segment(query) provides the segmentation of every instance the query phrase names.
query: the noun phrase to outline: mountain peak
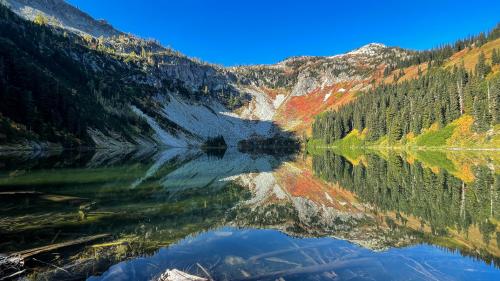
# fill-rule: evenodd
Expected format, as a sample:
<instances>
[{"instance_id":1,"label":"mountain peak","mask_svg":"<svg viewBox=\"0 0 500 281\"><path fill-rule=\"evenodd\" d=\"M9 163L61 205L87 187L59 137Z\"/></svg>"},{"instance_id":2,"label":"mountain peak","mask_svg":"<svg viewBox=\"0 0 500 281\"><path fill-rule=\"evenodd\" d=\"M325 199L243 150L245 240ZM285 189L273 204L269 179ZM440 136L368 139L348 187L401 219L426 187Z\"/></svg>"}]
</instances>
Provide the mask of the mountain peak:
<instances>
[{"instance_id":1,"label":"mountain peak","mask_svg":"<svg viewBox=\"0 0 500 281\"><path fill-rule=\"evenodd\" d=\"M377 51L379 51L388 48L386 45L379 43L370 43L363 46L348 53L348 54L363 55L373 55L377 53Z\"/></svg>"},{"instance_id":2,"label":"mountain peak","mask_svg":"<svg viewBox=\"0 0 500 281\"><path fill-rule=\"evenodd\" d=\"M367 44L360 48L386 48L387 46L381 43L373 42Z\"/></svg>"}]
</instances>

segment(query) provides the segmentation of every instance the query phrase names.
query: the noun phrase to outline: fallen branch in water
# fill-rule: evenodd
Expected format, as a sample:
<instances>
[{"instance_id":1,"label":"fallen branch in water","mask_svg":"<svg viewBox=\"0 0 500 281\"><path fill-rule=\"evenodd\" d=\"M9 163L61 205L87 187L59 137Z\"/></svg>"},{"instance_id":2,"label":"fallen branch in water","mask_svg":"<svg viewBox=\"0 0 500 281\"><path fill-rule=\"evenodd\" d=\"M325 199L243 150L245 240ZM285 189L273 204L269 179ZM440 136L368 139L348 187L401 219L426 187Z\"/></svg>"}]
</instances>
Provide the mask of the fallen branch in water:
<instances>
[{"instance_id":1,"label":"fallen branch in water","mask_svg":"<svg viewBox=\"0 0 500 281\"><path fill-rule=\"evenodd\" d=\"M10 275L6 276L0 278L0 280L10 280L24 273L25 271L24 269L20 271L18 271ZM1 274L4 274L2 273L4 272L0 271Z\"/></svg>"},{"instance_id":2,"label":"fallen branch in water","mask_svg":"<svg viewBox=\"0 0 500 281\"><path fill-rule=\"evenodd\" d=\"M283 249L269 252L253 256L248 259L249 262L255 262L260 259L268 257L272 257L278 255L291 252L296 252L305 249L315 248L326 244L324 243L320 244L312 245L311 246L297 247L287 249Z\"/></svg>"},{"instance_id":3,"label":"fallen branch in water","mask_svg":"<svg viewBox=\"0 0 500 281\"><path fill-rule=\"evenodd\" d=\"M100 234L92 236L85 237L65 242L53 244L36 248L26 250L14 253L9 256L19 256L23 260L30 257L40 254L49 252L63 248L73 246L90 242L96 240L111 236L108 234Z\"/></svg>"},{"instance_id":4,"label":"fallen branch in water","mask_svg":"<svg viewBox=\"0 0 500 281\"><path fill-rule=\"evenodd\" d=\"M214 281L210 274L209 273L201 264L197 263L195 264L200 268L210 281Z\"/></svg>"},{"instance_id":5,"label":"fallen branch in water","mask_svg":"<svg viewBox=\"0 0 500 281\"><path fill-rule=\"evenodd\" d=\"M65 270L65 269L53 264L42 261L35 258L33 258L33 260L44 264L55 268L64 272L68 274L68 275L72 275L69 271Z\"/></svg>"},{"instance_id":6,"label":"fallen branch in water","mask_svg":"<svg viewBox=\"0 0 500 281\"><path fill-rule=\"evenodd\" d=\"M7 192L0 192L0 196L4 195L8 196L19 195L39 195L43 194L43 193L35 191L11 191Z\"/></svg>"},{"instance_id":7,"label":"fallen branch in water","mask_svg":"<svg viewBox=\"0 0 500 281\"><path fill-rule=\"evenodd\" d=\"M246 281L255 280L272 279L276 279L280 277L283 277L301 274L308 274L317 273L335 270L338 270L349 267L349 268L360 267L368 267L372 264L374 260L369 258L359 258L361 259L348 260L344 260L337 262L309 266L303 267L298 267L293 269L276 271L262 274L247 278L235 279L237 280Z\"/></svg>"},{"instance_id":8,"label":"fallen branch in water","mask_svg":"<svg viewBox=\"0 0 500 281\"><path fill-rule=\"evenodd\" d=\"M21 275L27 270L23 268L26 260L31 259L51 266L70 274L70 273L62 268L56 266L52 264L46 263L42 261L35 259L34 256L41 254L47 253L67 247L83 244L110 236L110 234L101 234L87 237L83 237L78 239L50 245L35 248L13 253L7 256L0 256L0 276L0 281L4 280L8 280Z\"/></svg>"}]
</instances>

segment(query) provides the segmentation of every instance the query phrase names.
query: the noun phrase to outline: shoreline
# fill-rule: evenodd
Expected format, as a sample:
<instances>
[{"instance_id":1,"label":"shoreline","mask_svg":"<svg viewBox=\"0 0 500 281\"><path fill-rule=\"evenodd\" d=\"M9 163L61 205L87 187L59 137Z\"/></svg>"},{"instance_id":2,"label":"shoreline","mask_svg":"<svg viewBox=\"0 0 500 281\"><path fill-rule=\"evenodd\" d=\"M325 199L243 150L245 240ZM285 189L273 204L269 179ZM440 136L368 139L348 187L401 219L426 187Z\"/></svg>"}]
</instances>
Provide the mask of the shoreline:
<instances>
[{"instance_id":1,"label":"shoreline","mask_svg":"<svg viewBox=\"0 0 500 281\"><path fill-rule=\"evenodd\" d=\"M432 150L463 151L496 151L500 152L500 148L485 148L477 147L479 148L474 147L470 148L458 147L424 147L420 146L416 147L412 147L390 146L313 146L310 148L317 149L376 149L399 150Z\"/></svg>"}]
</instances>

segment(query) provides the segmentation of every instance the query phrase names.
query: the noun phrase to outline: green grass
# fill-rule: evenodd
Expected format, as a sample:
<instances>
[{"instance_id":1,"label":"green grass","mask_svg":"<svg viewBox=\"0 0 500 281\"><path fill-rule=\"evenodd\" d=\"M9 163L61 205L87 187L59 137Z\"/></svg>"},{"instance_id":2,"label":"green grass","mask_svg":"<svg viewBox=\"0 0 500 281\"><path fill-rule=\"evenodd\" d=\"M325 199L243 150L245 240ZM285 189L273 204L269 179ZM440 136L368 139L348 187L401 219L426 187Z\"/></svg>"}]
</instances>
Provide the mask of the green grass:
<instances>
[{"instance_id":1,"label":"green grass","mask_svg":"<svg viewBox=\"0 0 500 281\"><path fill-rule=\"evenodd\" d=\"M342 148L355 147L360 147L364 146L364 139L362 135L357 130L353 130L342 139L342 140L334 142L334 146L335 145Z\"/></svg>"},{"instance_id":2,"label":"green grass","mask_svg":"<svg viewBox=\"0 0 500 281\"><path fill-rule=\"evenodd\" d=\"M347 136L340 140L338 140L330 144L325 143L323 139L310 139L307 143L306 148L309 153L314 154L321 153L324 149L329 148L336 148L340 150L352 150L352 148L360 148L365 146L364 136L356 130L352 130Z\"/></svg>"},{"instance_id":3,"label":"green grass","mask_svg":"<svg viewBox=\"0 0 500 281\"><path fill-rule=\"evenodd\" d=\"M456 127L457 126L453 124L449 124L443 128L435 131L429 131L417 136L415 142L417 146L430 147L436 147L445 146L448 139L452 136L453 132Z\"/></svg>"}]
</instances>

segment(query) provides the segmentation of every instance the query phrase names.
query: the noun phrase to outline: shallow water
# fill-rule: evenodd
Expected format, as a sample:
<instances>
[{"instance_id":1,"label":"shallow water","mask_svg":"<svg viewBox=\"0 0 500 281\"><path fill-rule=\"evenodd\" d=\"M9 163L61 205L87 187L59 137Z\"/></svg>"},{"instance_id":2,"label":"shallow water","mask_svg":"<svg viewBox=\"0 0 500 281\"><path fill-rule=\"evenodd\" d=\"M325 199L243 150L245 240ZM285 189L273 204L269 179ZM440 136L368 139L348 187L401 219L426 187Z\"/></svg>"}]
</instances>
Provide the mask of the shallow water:
<instances>
[{"instance_id":1,"label":"shallow water","mask_svg":"<svg viewBox=\"0 0 500 281\"><path fill-rule=\"evenodd\" d=\"M159 152L152 151L116 152L103 151L82 153L70 152L51 155L13 155L0 157L0 253L10 253L101 234L110 234L106 238L55 250L38 255L26 262L26 279L38 280L152 280L168 269L176 268L206 278L206 270L214 280L366 280L500 280L500 178L498 171L499 153L354 151L324 151L314 155L281 153L277 155L253 155L232 151L210 154L197 151L169 150Z\"/></svg>"}]
</instances>

